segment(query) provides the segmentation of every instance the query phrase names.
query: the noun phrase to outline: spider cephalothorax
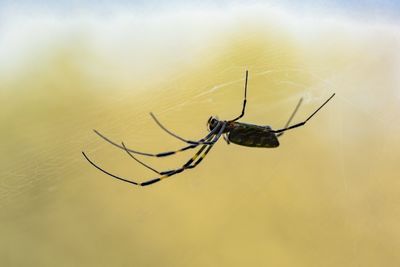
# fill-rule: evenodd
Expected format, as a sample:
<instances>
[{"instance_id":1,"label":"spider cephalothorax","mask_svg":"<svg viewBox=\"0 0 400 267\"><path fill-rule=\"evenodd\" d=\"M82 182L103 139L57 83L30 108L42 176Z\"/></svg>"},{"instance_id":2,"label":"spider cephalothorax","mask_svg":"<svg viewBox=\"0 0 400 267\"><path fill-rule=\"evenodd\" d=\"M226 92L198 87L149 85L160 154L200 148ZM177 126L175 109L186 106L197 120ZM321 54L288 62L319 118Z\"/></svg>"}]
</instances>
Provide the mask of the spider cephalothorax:
<instances>
[{"instance_id":1,"label":"spider cephalothorax","mask_svg":"<svg viewBox=\"0 0 400 267\"><path fill-rule=\"evenodd\" d=\"M208 119L207 123L207 127L209 131L213 130L218 124L219 121L217 116L212 116Z\"/></svg>"},{"instance_id":2,"label":"spider cephalothorax","mask_svg":"<svg viewBox=\"0 0 400 267\"><path fill-rule=\"evenodd\" d=\"M210 117L207 122L208 134L204 137L196 141L185 139L172 132L162 125L154 115L150 113L153 119L158 125L162 129L172 136L186 143L183 148L176 150L158 153L148 153L135 150L126 147L124 143L119 144L112 141L94 129L94 132L106 141L115 146L125 151L129 156L142 165L158 174L158 177L142 182L136 182L129 179L114 175L100 167L90 160L84 152L82 152L83 156L96 168L105 173L119 180L136 185L144 186L152 184L188 169L196 167L204 158L222 135L229 145L230 142L243 146L254 147L270 148L279 146L278 137L282 136L285 131L302 126L316 114L326 103L333 98L334 94L330 97L316 110L305 120L299 123L289 126L303 99L300 99L295 109L284 127L275 131L269 126L263 126L239 122L236 122L245 115L248 75L246 70L244 92L244 97L241 114L237 117L231 120L220 120L215 116ZM135 157L134 154L152 157L164 157L195 148L200 147L196 154L183 165L179 168L165 171L158 171Z\"/></svg>"}]
</instances>

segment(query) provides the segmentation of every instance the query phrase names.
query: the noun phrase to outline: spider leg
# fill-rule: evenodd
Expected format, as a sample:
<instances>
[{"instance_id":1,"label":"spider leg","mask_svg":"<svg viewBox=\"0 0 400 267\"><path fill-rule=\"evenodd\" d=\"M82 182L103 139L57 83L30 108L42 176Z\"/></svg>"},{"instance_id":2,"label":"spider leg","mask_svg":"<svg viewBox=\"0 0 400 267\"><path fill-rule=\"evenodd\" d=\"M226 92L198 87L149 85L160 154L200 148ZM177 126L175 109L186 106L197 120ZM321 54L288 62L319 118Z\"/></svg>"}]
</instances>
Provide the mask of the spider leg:
<instances>
[{"instance_id":1,"label":"spider leg","mask_svg":"<svg viewBox=\"0 0 400 267\"><path fill-rule=\"evenodd\" d=\"M156 178L140 183L141 186L146 186L155 183L179 173L183 172L184 170L193 168L197 166L205 157L217 141L218 141L222 134L224 129L225 129L226 123L224 123L221 128L218 134L214 137L212 145L203 145L197 153L180 168L178 169L167 171L169 172L160 177ZM202 153L205 148L207 150L202 154L200 153ZM197 159L200 155L202 156L198 159ZM196 162L192 165L191 165L194 161Z\"/></svg>"},{"instance_id":2,"label":"spider leg","mask_svg":"<svg viewBox=\"0 0 400 267\"><path fill-rule=\"evenodd\" d=\"M212 136L215 131L211 131L207 136L197 141L188 140L181 137L177 135L169 130L163 125L161 123L155 116L151 111L150 114L153 119L159 127L170 135L186 143L191 144L197 144L195 145L204 144L210 144L206 142L205 142L208 137Z\"/></svg>"},{"instance_id":3,"label":"spider leg","mask_svg":"<svg viewBox=\"0 0 400 267\"><path fill-rule=\"evenodd\" d=\"M295 108L288 120L284 127L285 128L287 128L291 122L298 110L303 100L303 98L301 98ZM281 136L285 133L283 132L281 132L275 135L278 137Z\"/></svg>"},{"instance_id":4,"label":"spider leg","mask_svg":"<svg viewBox=\"0 0 400 267\"><path fill-rule=\"evenodd\" d=\"M150 153L142 152L128 148L125 149L123 146L111 140L96 130L93 130L96 134L109 143L119 148L124 150L128 150L129 152L145 156L156 157L163 157L172 155L177 153L180 152L195 148L202 143L196 144L191 144L182 148L177 150L158 153ZM201 140L206 140L214 135L216 131L220 128L221 122L219 122L215 128L207 134L208 135ZM212 142L207 142L209 143L203 143L206 144L212 144Z\"/></svg>"},{"instance_id":5,"label":"spider leg","mask_svg":"<svg viewBox=\"0 0 400 267\"><path fill-rule=\"evenodd\" d=\"M194 156L184 164L181 168L173 170L166 172L162 172L165 174L161 176L144 182L139 183L128 179L117 176L101 168L88 158L84 152L82 152L83 155L89 163L99 170L108 175L121 181L136 185L145 186L155 183L161 180L179 173L185 170L185 169L189 169L191 165L190 164L198 158L203 151L207 148L206 152L205 152L200 159L195 162L195 165L198 165L205 156L206 153L208 153L211 148L218 140L222 134L224 129L225 129L226 123L224 122L221 127L217 135L212 140L213 144L212 145L208 145L204 144Z\"/></svg>"},{"instance_id":6,"label":"spider leg","mask_svg":"<svg viewBox=\"0 0 400 267\"><path fill-rule=\"evenodd\" d=\"M87 155L82 151L83 156L84 156L89 163L99 170L108 175L122 181L136 185L138 185L139 184L135 182L127 179L126 178L122 178L111 173L103 169L97 165L87 157Z\"/></svg>"},{"instance_id":7,"label":"spider leg","mask_svg":"<svg viewBox=\"0 0 400 267\"><path fill-rule=\"evenodd\" d=\"M180 168L177 169L164 172L161 172L163 175L157 178L156 178L140 183L141 186L145 186L161 181L161 180L169 177L182 172L186 169L189 169L190 167L191 162L192 162L198 158L199 156L208 145L202 145L202 146L195 155Z\"/></svg>"},{"instance_id":8,"label":"spider leg","mask_svg":"<svg viewBox=\"0 0 400 267\"><path fill-rule=\"evenodd\" d=\"M121 143L125 150L132 159L133 159L140 164L156 173L160 175L163 175L163 173L158 171L145 163L138 159L134 156L133 155L132 153L128 151L124 143L123 142Z\"/></svg>"},{"instance_id":9,"label":"spider leg","mask_svg":"<svg viewBox=\"0 0 400 267\"><path fill-rule=\"evenodd\" d=\"M209 152L213 146L214 145L209 145L211 146L208 146L204 153L201 156L193 165L188 166L188 168L195 168L205 157Z\"/></svg>"},{"instance_id":10,"label":"spider leg","mask_svg":"<svg viewBox=\"0 0 400 267\"><path fill-rule=\"evenodd\" d=\"M230 143L229 138L228 140L227 134L223 134L223 137L227 144L229 145Z\"/></svg>"},{"instance_id":11,"label":"spider leg","mask_svg":"<svg viewBox=\"0 0 400 267\"><path fill-rule=\"evenodd\" d=\"M127 149L124 143L122 141L122 145L129 156L135 160L137 162L147 168L160 175L164 175L169 173L172 171L163 171L161 172L155 169L142 161L137 158L128 150ZM212 137L209 138L205 140L207 140L207 141L212 139Z\"/></svg>"},{"instance_id":12,"label":"spider leg","mask_svg":"<svg viewBox=\"0 0 400 267\"><path fill-rule=\"evenodd\" d=\"M305 120L304 121L293 125L289 127L287 127L277 130L272 130L271 132L280 134L279 133L292 129L305 125L307 121L311 119L316 113L332 99L335 95L335 93L334 93L316 110Z\"/></svg>"},{"instance_id":13,"label":"spider leg","mask_svg":"<svg viewBox=\"0 0 400 267\"><path fill-rule=\"evenodd\" d=\"M246 105L247 101L247 91L248 75L248 70L246 70L245 79L244 92L245 90L243 104L241 114L239 116L229 122L233 122L238 120L244 116L245 112Z\"/></svg>"}]
</instances>

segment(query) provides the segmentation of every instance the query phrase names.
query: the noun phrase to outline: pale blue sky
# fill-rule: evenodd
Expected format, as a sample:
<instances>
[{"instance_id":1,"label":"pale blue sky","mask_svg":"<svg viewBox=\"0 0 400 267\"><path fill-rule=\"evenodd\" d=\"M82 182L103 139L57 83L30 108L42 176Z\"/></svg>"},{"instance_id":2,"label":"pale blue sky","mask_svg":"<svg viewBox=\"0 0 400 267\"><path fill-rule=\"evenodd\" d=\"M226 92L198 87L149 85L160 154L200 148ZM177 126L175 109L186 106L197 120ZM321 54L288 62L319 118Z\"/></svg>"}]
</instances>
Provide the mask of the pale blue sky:
<instances>
[{"instance_id":1,"label":"pale blue sky","mask_svg":"<svg viewBox=\"0 0 400 267\"><path fill-rule=\"evenodd\" d=\"M112 1L108 0L59 0L55 1L49 0L0 0L0 8L10 7L25 9L33 8L46 9L51 9L68 12L80 11L81 9L108 10L114 6L139 9L141 8L146 9L178 8L186 6L211 6L222 7L237 4L265 3L275 5L283 5L284 7L303 10L318 8L325 8L334 10L338 12L351 13L356 13L387 16L385 15L396 16L400 15L400 0L366 0L362 1L356 0L304 0L300 1L288 0L271 0L267 1L253 0L235 0L231 1L225 0L209 1L211 0L195 1L173 0L169 1L151 0L136 0L132 1L126 0L116 0Z\"/></svg>"}]
</instances>

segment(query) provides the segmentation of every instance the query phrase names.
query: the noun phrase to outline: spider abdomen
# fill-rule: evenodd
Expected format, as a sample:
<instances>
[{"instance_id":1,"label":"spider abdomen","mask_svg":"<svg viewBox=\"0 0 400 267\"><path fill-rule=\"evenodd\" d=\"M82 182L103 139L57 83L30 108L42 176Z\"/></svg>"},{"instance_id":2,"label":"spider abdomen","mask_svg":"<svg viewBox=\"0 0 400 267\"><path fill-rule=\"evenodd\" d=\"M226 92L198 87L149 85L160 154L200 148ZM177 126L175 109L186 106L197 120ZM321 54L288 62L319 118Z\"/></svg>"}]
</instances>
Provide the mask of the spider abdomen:
<instances>
[{"instance_id":1,"label":"spider abdomen","mask_svg":"<svg viewBox=\"0 0 400 267\"><path fill-rule=\"evenodd\" d=\"M271 148L279 146L279 142L274 132L271 131L271 127L267 126L260 126L251 124L235 122L230 128L228 136L228 140L233 143L244 146L253 147L262 147Z\"/></svg>"}]
</instances>

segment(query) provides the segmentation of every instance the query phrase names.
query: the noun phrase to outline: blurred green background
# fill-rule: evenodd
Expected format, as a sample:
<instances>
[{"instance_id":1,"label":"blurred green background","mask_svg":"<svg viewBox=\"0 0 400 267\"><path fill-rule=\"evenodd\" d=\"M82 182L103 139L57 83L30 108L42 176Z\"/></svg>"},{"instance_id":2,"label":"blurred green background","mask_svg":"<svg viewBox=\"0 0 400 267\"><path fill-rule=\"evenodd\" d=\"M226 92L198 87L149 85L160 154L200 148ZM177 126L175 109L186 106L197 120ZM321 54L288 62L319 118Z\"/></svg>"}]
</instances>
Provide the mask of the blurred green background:
<instances>
[{"instance_id":1,"label":"blurred green background","mask_svg":"<svg viewBox=\"0 0 400 267\"><path fill-rule=\"evenodd\" d=\"M151 16L131 16L126 13L99 18L80 14L75 17L40 16L12 18L3 23L0 74L1 113L0 194L0 266L400 266L400 232L399 157L400 37L398 24L327 18L312 19L295 17L276 9L256 10L207 11L164 13ZM294 121L301 121L335 91L337 96L304 127L285 133L278 149L255 149L226 144L222 139L198 167L144 189L120 182L101 173L88 164L81 155L82 149L97 163L113 173L140 181L154 177L153 173L137 164L122 151L106 143L91 131L97 129L114 140L141 151L160 152L182 147L182 143L161 131L147 114L152 110L168 128L189 139L202 138L206 133L206 121L212 114L228 120L240 113L243 93L244 71L249 69L248 108L242 121L279 128L283 126L300 98L305 99ZM195 152L188 152L162 159L140 158L161 170L180 167Z\"/></svg>"}]
</instances>

